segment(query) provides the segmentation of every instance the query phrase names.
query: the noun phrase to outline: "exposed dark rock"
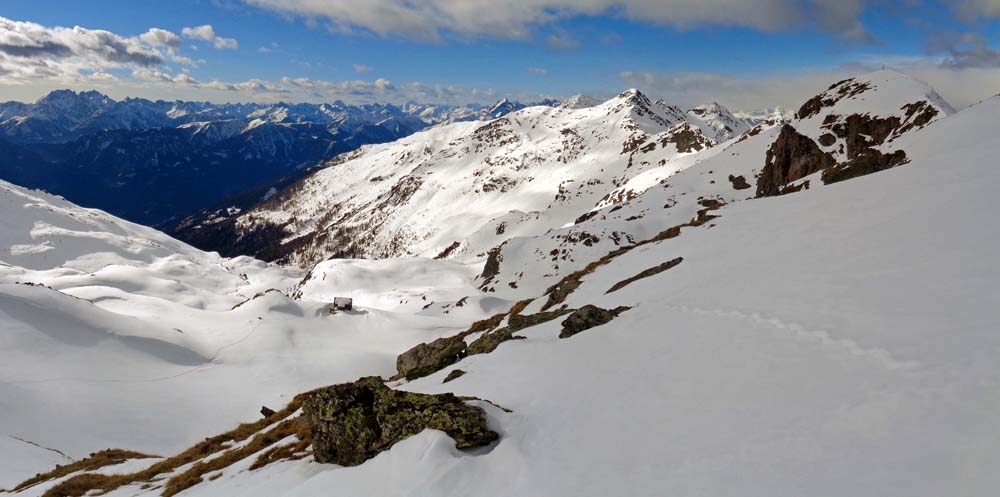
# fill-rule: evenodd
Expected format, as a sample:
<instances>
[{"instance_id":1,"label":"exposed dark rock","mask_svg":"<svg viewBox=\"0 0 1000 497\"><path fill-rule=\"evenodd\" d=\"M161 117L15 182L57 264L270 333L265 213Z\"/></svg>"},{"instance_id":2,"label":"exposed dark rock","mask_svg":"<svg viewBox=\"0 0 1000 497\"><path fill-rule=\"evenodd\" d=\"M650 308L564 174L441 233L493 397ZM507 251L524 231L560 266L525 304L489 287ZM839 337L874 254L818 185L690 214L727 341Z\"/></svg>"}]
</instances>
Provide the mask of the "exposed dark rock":
<instances>
[{"instance_id":1,"label":"exposed dark rock","mask_svg":"<svg viewBox=\"0 0 1000 497\"><path fill-rule=\"evenodd\" d=\"M590 211L581 215L574 221L574 224L579 224L584 222L594 217L599 214L599 211Z\"/></svg>"},{"instance_id":2,"label":"exposed dark rock","mask_svg":"<svg viewBox=\"0 0 1000 497\"><path fill-rule=\"evenodd\" d=\"M457 362L467 355L467 346L462 336L450 337L440 338L429 343L422 343L408 350L397 357L396 367L399 374L409 380L426 376Z\"/></svg>"},{"instance_id":3,"label":"exposed dark rock","mask_svg":"<svg viewBox=\"0 0 1000 497\"><path fill-rule=\"evenodd\" d=\"M825 92L810 99L801 106L796 115L800 119L806 119L819 113L823 108L830 107L834 105L841 100L854 97L874 87L868 82L859 83L852 79L847 79L834 84Z\"/></svg>"},{"instance_id":4,"label":"exposed dark rock","mask_svg":"<svg viewBox=\"0 0 1000 497\"><path fill-rule=\"evenodd\" d=\"M303 402L303 412L312 433L313 454L317 462L352 466L359 465L402 440L428 429L442 430L456 440L456 448L463 449L487 445L500 437L488 428L484 409L468 405L450 393L433 395L415 393L389 389L378 377L366 377L354 382L319 389L307 394Z\"/></svg>"},{"instance_id":5,"label":"exposed dark rock","mask_svg":"<svg viewBox=\"0 0 1000 497\"><path fill-rule=\"evenodd\" d=\"M486 290L486 288L500 272L500 264L502 260L501 250L502 251L503 244L493 248L488 253L486 262L483 271L480 276L484 282L480 285L480 289Z\"/></svg>"},{"instance_id":6,"label":"exposed dark rock","mask_svg":"<svg viewBox=\"0 0 1000 497\"><path fill-rule=\"evenodd\" d=\"M468 355L475 355L493 352L501 343L512 340L524 339L525 337L512 335L516 331L508 327L503 328L485 333L468 345Z\"/></svg>"},{"instance_id":7,"label":"exposed dark rock","mask_svg":"<svg viewBox=\"0 0 1000 497\"><path fill-rule=\"evenodd\" d=\"M881 171L904 164L908 161L905 152L900 150L887 154L875 149L867 149L860 155L845 163L837 165L823 172L822 179L826 185Z\"/></svg>"},{"instance_id":8,"label":"exposed dark rock","mask_svg":"<svg viewBox=\"0 0 1000 497\"><path fill-rule=\"evenodd\" d=\"M567 338L591 328L605 324L609 322L623 312L629 309L628 307L621 307L611 310L604 309L593 305L586 305L572 312L561 324L563 328L559 335L560 338Z\"/></svg>"},{"instance_id":9,"label":"exposed dark rock","mask_svg":"<svg viewBox=\"0 0 1000 497\"><path fill-rule=\"evenodd\" d=\"M831 146L836 143L837 137L830 133L825 133L819 137L819 141L822 146L827 147Z\"/></svg>"},{"instance_id":10,"label":"exposed dark rock","mask_svg":"<svg viewBox=\"0 0 1000 497\"><path fill-rule=\"evenodd\" d=\"M567 277L554 285L547 291L548 299L543 308L547 309L562 302L581 285L581 280Z\"/></svg>"},{"instance_id":11,"label":"exposed dark rock","mask_svg":"<svg viewBox=\"0 0 1000 497\"><path fill-rule=\"evenodd\" d=\"M937 109L932 106L926 101L918 101L920 102L908 103L901 108L905 111L904 124L897 130L896 135L900 135L915 128L918 129L928 124L939 113Z\"/></svg>"},{"instance_id":12,"label":"exposed dark rock","mask_svg":"<svg viewBox=\"0 0 1000 497\"><path fill-rule=\"evenodd\" d=\"M831 155L822 151L812 139L799 133L793 126L785 124L782 128L778 138L767 151L765 165L758 179L756 197L774 196L781 194L782 188L789 183L834 165L835 161Z\"/></svg>"},{"instance_id":13,"label":"exposed dark rock","mask_svg":"<svg viewBox=\"0 0 1000 497\"><path fill-rule=\"evenodd\" d=\"M466 374L465 370L458 369L454 369L445 377L442 383L447 383L456 379Z\"/></svg>"},{"instance_id":14,"label":"exposed dark rock","mask_svg":"<svg viewBox=\"0 0 1000 497\"><path fill-rule=\"evenodd\" d=\"M661 145L665 146L668 143L673 143L679 153L687 153L699 151L712 146L713 142L703 135L700 129L694 127L687 123L683 123L670 130L670 136L663 141Z\"/></svg>"},{"instance_id":15,"label":"exposed dark rock","mask_svg":"<svg viewBox=\"0 0 1000 497\"><path fill-rule=\"evenodd\" d=\"M493 352L501 343L512 340L524 339L525 337L512 335L517 331L553 320L571 312L570 308L553 311L545 311L529 315L511 314L508 319L508 326L495 330L486 332L468 346L468 355L473 355Z\"/></svg>"},{"instance_id":16,"label":"exposed dark rock","mask_svg":"<svg viewBox=\"0 0 1000 497\"><path fill-rule=\"evenodd\" d=\"M450 245L440 252L435 258L435 259L439 260L448 258L451 255L461 246L461 242L455 241Z\"/></svg>"},{"instance_id":17,"label":"exposed dark rock","mask_svg":"<svg viewBox=\"0 0 1000 497\"><path fill-rule=\"evenodd\" d=\"M729 175L728 178L731 183L736 190L740 190L749 189L751 186L746 180L745 176L739 175L740 176Z\"/></svg>"},{"instance_id":18,"label":"exposed dark rock","mask_svg":"<svg viewBox=\"0 0 1000 497\"><path fill-rule=\"evenodd\" d=\"M277 413L276 412L276 411L267 407L268 406L262 406L260 410L260 414L265 418L267 418Z\"/></svg>"},{"instance_id":19,"label":"exposed dark rock","mask_svg":"<svg viewBox=\"0 0 1000 497\"><path fill-rule=\"evenodd\" d=\"M607 291L606 294L614 292L638 280L658 274L677 266L683 261L683 257L678 257L643 271L636 275L625 280L618 282Z\"/></svg>"},{"instance_id":20,"label":"exposed dark rock","mask_svg":"<svg viewBox=\"0 0 1000 497\"><path fill-rule=\"evenodd\" d=\"M556 310L543 312L527 315L511 315L508 320L508 327L516 331L550 321L569 313L572 310Z\"/></svg>"},{"instance_id":21,"label":"exposed dark rock","mask_svg":"<svg viewBox=\"0 0 1000 497\"><path fill-rule=\"evenodd\" d=\"M852 114L846 118L844 122L833 124L829 129L838 137L844 139L847 147L847 159L851 160L858 156L864 151L870 148L881 144L895 132L900 127L900 119L895 116L884 118L879 118L868 115Z\"/></svg>"}]
</instances>

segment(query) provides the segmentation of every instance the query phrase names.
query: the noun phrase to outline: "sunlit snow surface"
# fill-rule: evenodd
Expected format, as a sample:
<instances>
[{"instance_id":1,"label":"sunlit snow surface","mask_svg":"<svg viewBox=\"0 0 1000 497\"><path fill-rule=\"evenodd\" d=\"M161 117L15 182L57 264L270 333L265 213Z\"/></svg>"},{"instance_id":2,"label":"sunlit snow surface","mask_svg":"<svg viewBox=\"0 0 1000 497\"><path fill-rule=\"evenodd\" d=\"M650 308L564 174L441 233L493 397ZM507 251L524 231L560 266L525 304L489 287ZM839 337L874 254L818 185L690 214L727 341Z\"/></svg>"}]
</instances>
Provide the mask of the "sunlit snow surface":
<instances>
[{"instance_id":1,"label":"sunlit snow surface","mask_svg":"<svg viewBox=\"0 0 1000 497\"><path fill-rule=\"evenodd\" d=\"M525 337L459 363L468 374L442 385L449 368L398 388L476 396L509 408L511 414L482 403L501 438L489 451L462 453L440 432L425 431L353 469L317 464L307 459L249 471L250 458L184 493L193 496L512 496L706 495L717 496L994 496L1000 481L1000 337L996 312L1000 305L996 192L1000 187L995 134L1000 98L993 98L898 139L892 146L906 151L911 163L884 172L781 197L745 201L753 190L732 194L711 224L684 229L681 236L637 248L588 275L566 304L633 307L607 325L559 340L559 320L523 330ZM502 310L513 301L475 293L477 267L425 259L323 262L300 287L306 273L270 267L248 259L225 260L184 246L154 232L96 213L102 224L77 224L86 211L59 200L4 184L1 240L8 246L49 246L53 249L2 253L1 280L43 283L63 292L21 285L0 285L0 423L1 485L7 486L61 461L58 455L6 436L13 435L78 457L109 445L165 455L255 416L262 403L274 408L305 388L393 372L395 355L413 344L454 333L476 318ZM764 146L748 141L714 159L689 167L613 214L635 213L705 182L711 176L760 168ZM681 265L606 295L614 283L678 256ZM355 297L359 309L330 316L322 301L341 294ZM273 291L231 310L233 306L269 287L303 296L297 301ZM648 230L672 224L649 216ZM110 495L142 494L136 485ZM462 308L448 305L470 296ZM615 223L614 215L592 223ZM44 485L23 493L38 496Z\"/></svg>"}]
</instances>

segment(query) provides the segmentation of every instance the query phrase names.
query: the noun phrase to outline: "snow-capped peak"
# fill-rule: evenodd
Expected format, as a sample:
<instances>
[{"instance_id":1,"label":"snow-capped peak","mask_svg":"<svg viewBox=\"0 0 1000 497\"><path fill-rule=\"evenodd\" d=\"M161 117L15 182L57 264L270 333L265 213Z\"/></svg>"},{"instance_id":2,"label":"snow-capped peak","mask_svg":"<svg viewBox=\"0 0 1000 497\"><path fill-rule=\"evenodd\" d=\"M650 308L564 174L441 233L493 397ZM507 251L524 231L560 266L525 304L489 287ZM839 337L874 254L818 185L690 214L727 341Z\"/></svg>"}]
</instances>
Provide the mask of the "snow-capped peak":
<instances>
[{"instance_id":1,"label":"snow-capped peak","mask_svg":"<svg viewBox=\"0 0 1000 497\"><path fill-rule=\"evenodd\" d=\"M588 95L581 94L577 94L563 101L559 106L560 108L569 109L581 109L595 106L600 104L601 102Z\"/></svg>"},{"instance_id":2,"label":"snow-capped peak","mask_svg":"<svg viewBox=\"0 0 1000 497\"><path fill-rule=\"evenodd\" d=\"M727 108L716 102L711 102L706 104L700 105L692 108L687 111L688 114L704 122L709 129L713 131L718 141L724 141L740 135L750 129L755 124L748 120L738 118Z\"/></svg>"}]
</instances>

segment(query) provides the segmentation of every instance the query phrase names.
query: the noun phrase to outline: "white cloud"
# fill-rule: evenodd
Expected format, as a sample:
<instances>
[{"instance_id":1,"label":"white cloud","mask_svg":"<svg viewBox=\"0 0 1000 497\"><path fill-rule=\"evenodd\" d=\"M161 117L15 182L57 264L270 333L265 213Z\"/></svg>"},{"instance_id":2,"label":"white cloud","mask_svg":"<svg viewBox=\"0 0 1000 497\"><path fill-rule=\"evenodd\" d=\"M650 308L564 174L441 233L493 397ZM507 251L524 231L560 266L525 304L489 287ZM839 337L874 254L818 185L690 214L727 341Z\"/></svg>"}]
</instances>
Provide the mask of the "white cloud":
<instances>
[{"instance_id":1,"label":"white cloud","mask_svg":"<svg viewBox=\"0 0 1000 497\"><path fill-rule=\"evenodd\" d=\"M773 73L766 76L752 77L713 73L686 72L669 74L640 71L626 71L619 74L619 79L623 87L637 87L653 96L661 97L684 108L711 101L717 101L735 110L757 110L779 106L793 110L834 82L878 69L884 65L901 71L928 83L956 108L963 108L1000 92L1000 67L957 69L942 64L940 58L888 57L872 56L863 58L864 63L855 63L833 68L804 71Z\"/></svg>"},{"instance_id":2,"label":"white cloud","mask_svg":"<svg viewBox=\"0 0 1000 497\"><path fill-rule=\"evenodd\" d=\"M189 75L185 73L179 73L175 75L154 69L139 67L132 71L132 76L137 79L149 82L162 83L167 83L185 86L190 86L199 85L198 81L193 78Z\"/></svg>"},{"instance_id":3,"label":"white cloud","mask_svg":"<svg viewBox=\"0 0 1000 497\"><path fill-rule=\"evenodd\" d=\"M1000 0L951 0L950 2L955 10L965 18L971 20L982 18L995 18L1000 17Z\"/></svg>"},{"instance_id":4,"label":"white cloud","mask_svg":"<svg viewBox=\"0 0 1000 497\"><path fill-rule=\"evenodd\" d=\"M151 40L161 43L171 42L165 30L151 30L143 35L127 38L108 31L82 28L48 27L36 23L15 21L0 16L0 82L28 82L42 80L80 81L90 78L97 73L109 74L113 70L138 67L152 67L162 65L170 55L163 52Z\"/></svg>"},{"instance_id":5,"label":"white cloud","mask_svg":"<svg viewBox=\"0 0 1000 497\"><path fill-rule=\"evenodd\" d=\"M557 49L574 49L580 47L580 42L571 36L568 32L561 28L557 28L545 39L549 47Z\"/></svg>"},{"instance_id":6,"label":"white cloud","mask_svg":"<svg viewBox=\"0 0 1000 497\"><path fill-rule=\"evenodd\" d=\"M858 18L869 4L885 0L553 0L424 0L420 1L374 0L242 0L248 4L284 14L299 16L309 21L324 20L332 30L348 33L361 29L385 36L403 36L423 40L437 41L450 34L522 39L530 37L534 27L576 16L612 15L635 21L658 24L680 29L688 29L700 26L733 26L772 31L812 25L850 39L865 41L871 39L871 35Z\"/></svg>"},{"instance_id":7,"label":"white cloud","mask_svg":"<svg viewBox=\"0 0 1000 497\"><path fill-rule=\"evenodd\" d=\"M992 49L988 46L987 41L983 36L975 33L940 33L931 36L928 48L933 51L947 53L948 57L942 61L942 65L958 69L981 67L1000 67L1000 51Z\"/></svg>"},{"instance_id":8,"label":"white cloud","mask_svg":"<svg viewBox=\"0 0 1000 497\"><path fill-rule=\"evenodd\" d=\"M530 73L541 76L547 76L549 73L548 69L544 68L534 67L529 67L528 70Z\"/></svg>"},{"instance_id":9,"label":"white cloud","mask_svg":"<svg viewBox=\"0 0 1000 497\"><path fill-rule=\"evenodd\" d=\"M195 39L208 42L212 42L216 36L213 26L208 24L194 27L184 27L182 30L182 35L190 39Z\"/></svg>"},{"instance_id":10,"label":"white cloud","mask_svg":"<svg viewBox=\"0 0 1000 497\"><path fill-rule=\"evenodd\" d=\"M170 31L158 28L153 28L139 36L140 40L152 46L156 46L176 48L180 46L182 42L181 38L174 33Z\"/></svg>"},{"instance_id":11,"label":"white cloud","mask_svg":"<svg viewBox=\"0 0 1000 497\"><path fill-rule=\"evenodd\" d=\"M212 25L207 24L193 27L184 27L182 30L182 35L187 38L212 43L216 49L234 49L238 48L238 41L233 38L225 38L217 35Z\"/></svg>"},{"instance_id":12,"label":"white cloud","mask_svg":"<svg viewBox=\"0 0 1000 497\"><path fill-rule=\"evenodd\" d=\"M354 64L353 67L356 72L361 73L368 73L373 71L374 69L373 67L359 64Z\"/></svg>"}]
</instances>

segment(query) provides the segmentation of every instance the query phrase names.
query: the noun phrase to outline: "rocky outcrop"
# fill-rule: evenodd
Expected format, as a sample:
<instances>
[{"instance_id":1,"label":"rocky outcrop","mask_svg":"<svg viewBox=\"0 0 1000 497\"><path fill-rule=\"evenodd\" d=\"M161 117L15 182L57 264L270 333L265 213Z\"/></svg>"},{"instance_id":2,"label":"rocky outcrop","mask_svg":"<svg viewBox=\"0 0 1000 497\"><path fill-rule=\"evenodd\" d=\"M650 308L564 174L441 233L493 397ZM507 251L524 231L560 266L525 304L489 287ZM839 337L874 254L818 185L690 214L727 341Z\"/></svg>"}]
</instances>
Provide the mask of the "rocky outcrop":
<instances>
[{"instance_id":1,"label":"rocky outcrop","mask_svg":"<svg viewBox=\"0 0 1000 497\"><path fill-rule=\"evenodd\" d=\"M687 123L683 123L670 130L668 137L663 140L662 147L669 143L673 143L679 153L688 153L700 151L711 147L715 144L703 134L700 129Z\"/></svg>"},{"instance_id":2,"label":"rocky outcrop","mask_svg":"<svg viewBox=\"0 0 1000 497\"><path fill-rule=\"evenodd\" d=\"M745 177L741 175L737 176L729 175L728 178L732 185L734 189L738 190L742 190L751 188L751 185L747 182Z\"/></svg>"},{"instance_id":3,"label":"rocky outcrop","mask_svg":"<svg viewBox=\"0 0 1000 497\"><path fill-rule=\"evenodd\" d=\"M467 355L467 346L462 335L437 339L429 343L422 343L408 350L397 357L396 366L399 375L411 380L426 376L457 362Z\"/></svg>"},{"instance_id":4,"label":"rocky outcrop","mask_svg":"<svg viewBox=\"0 0 1000 497\"><path fill-rule=\"evenodd\" d=\"M638 280L652 276L668 270L678 265L683 261L683 257L678 257L643 271L636 275L619 282L606 291L606 294L615 292Z\"/></svg>"},{"instance_id":5,"label":"rocky outcrop","mask_svg":"<svg viewBox=\"0 0 1000 497\"><path fill-rule=\"evenodd\" d=\"M838 82L829 87L827 91L812 98L803 104L795 115L800 119L806 119L820 113L824 107L831 107L841 100L854 97L871 89L873 89L873 85L869 82L858 82L852 78Z\"/></svg>"},{"instance_id":6,"label":"rocky outcrop","mask_svg":"<svg viewBox=\"0 0 1000 497\"><path fill-rule=\"evenodd\" d=\"M457 448L464 449L488 445L500 437L487 426L485 410L468 405L451 393L432 395L394 390L387 387L379 377L366 377L354 382L318 389L306 395L302 405L304 417L312 433L313 454L317 462L338 464L344 466L356 466L390 448L395 444L426 429L442 430L455 440Z\"/></svg>"},{"instance_id":7,"label":"rocky outcrop","mask_svg":"<svg viewBox=\"0 0 1000 497\"><path fill-rule=\"evenodd\" d=\"M823 152L811 138L801 134L791 125L786 124L782 128L779 136L767 151L765 165L758 179L757 185L756 196L761 197L780 195L787 184L834 165L836 161L827 153Z\"/></svg>"},{"instance_id":8,"label":"rocky outcrop","mask_svg":"<svg viewBox=\"0 0 1000 497\"><path fill-rule=\"evenodd\" d=\"M908 162L905 152L900 150L887 154L875 149L867 149L858 156L848 162L840 164L823 171L822 179L826 185L889 169Z\"/></svg>"},{"instance_id":9,"label":"rocky outcrop","mask_svg":"<svg viewBox=\"0 0 1000 497\"><path fill-rule=\"evenodd\" d=\"M443 383L447 383L456 379L466 374L464 370L459 369L455 369L450 372L446 376L442 382Z\"/></svg>"},{"instance_id":10,"label":"rocky outcrop","mask_svg":"<svg viewBox=\"0 0 1000 497\"><path fill-rule=\"evenodd\" d=\"M623 312L629 309L629 307L619 307L612 310L605 309L592 305L586 305L574 311L561 323L563 328L559 335L560 338L568 338L588 329L608 323Z\"/></svg>"},{"instance_id":11,"label":"rocky outcrop","mask_svg":"<svg viewBox=\"0 0 1000 497\"><path fill-rule=\"evenodd\" d=\"M506 327L496 330L487 332L471 343L468 347L468 355L475 355L493 352L501 343L512 340L524 339L524 337L512 335L516 331L508 327Z\"/></svg>"},{"instance_id":12,"label":"rocky outcrop","mask_svg":"<svg viewBox=\"0 0 1000 497\"><path fill-rule=\"evenodd\" d=\"M875 117L868 115L852 114L843 121L827 126L837 138L843 139L846 145L847 160L853 159L872 147L882 144L900 128L900 119L895 116L884 118Z\"/></svg>"}]
</instances>

